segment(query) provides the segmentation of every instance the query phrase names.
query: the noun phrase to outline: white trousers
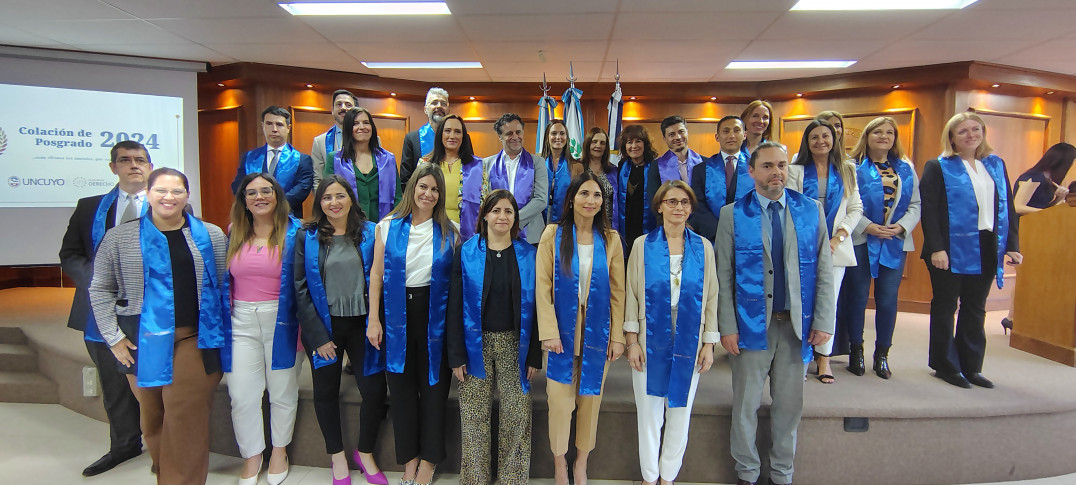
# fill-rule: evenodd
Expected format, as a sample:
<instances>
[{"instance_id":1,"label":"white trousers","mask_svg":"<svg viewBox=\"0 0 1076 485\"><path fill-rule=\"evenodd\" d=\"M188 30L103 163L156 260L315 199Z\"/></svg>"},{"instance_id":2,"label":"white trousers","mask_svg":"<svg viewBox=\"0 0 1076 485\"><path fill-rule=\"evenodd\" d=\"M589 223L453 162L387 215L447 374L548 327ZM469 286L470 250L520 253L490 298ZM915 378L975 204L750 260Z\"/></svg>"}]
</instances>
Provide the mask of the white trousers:
<instances>
[{"instance_id":1,"label":"white trousers","mask_svg":"<svg viewBox=\"0 0 1076 485\"><path fill-rule=\"evenodd\" d=\"M263 452L265 448L262 408L263 394L268 388L270 405L271 438L274 447L286 447L292 440L298 400L298 364L291 369L272 370L273 337L276 325L277 301L257 302L234 301L232 312L232 372L226 374L231 406L232 424L242 458L250 458Z\"/></svg>"},{"instance_id":2,"label":"white trousers","mask_svg":"<svg viewBox=\"0 0 1076 485\"><path fill-rule=\"evenodd\" d=\"M833 266L833 280L834 288L833 295L834 303L833 308L837 309L837 301L840 295L840 291L846 270L846 267L840 266ZM830 338L826 343L820 346L815 346L814 350L819 353L825 355L831 355L835 339ZM808 338L808 335L804 335L803 338Z\"/></svg>"},{"instance_id":3,"label":"white trousers","mask_svg":"<svg viewBox=\"0 0 1076 485\"><path fill-rule=\"evenodd\" d=\"M647 377L645 370L641 372L632 369L632 381L637 409L640 467L643 480L649 482L655 482L660 478L669 481L674 481L681 468L688 440L689 422L700 375L697 371L693 373L686 407L668 408L668 398L646 395ZM660 433L663 425L665 429L663 439Z\"/></svg>"}]
</instances>

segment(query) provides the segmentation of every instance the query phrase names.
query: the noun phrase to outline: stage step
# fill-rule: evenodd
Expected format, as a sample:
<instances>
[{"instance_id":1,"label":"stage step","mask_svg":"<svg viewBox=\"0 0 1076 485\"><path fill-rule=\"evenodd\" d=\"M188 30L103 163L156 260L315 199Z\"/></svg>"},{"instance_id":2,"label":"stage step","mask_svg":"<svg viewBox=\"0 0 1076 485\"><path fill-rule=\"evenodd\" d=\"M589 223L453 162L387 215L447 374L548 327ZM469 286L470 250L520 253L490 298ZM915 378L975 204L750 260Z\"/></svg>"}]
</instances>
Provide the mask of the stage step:
<instances>
[{"instance_id":1,"label":"stage step","mask_svg":"<svg viewBox=\"0 0 1076 485\"><path fill-rule=\"evenodd\" d=\"M38 370L36 354L28 345L0 343L0 371L29 372L34 372Z\"/></svg>"},{"instance_id":2,"label":"stage step","mask_svg":"<svg viewBox=\"0 0 1076 485\"><path fill-rule=\"evenodd\" d=\"M0 402L25 403L59 403L59 392L56 384L39 372L37 353L28 345L26 336L20 327L0 327Z\"/></svg>"}]
</instances>

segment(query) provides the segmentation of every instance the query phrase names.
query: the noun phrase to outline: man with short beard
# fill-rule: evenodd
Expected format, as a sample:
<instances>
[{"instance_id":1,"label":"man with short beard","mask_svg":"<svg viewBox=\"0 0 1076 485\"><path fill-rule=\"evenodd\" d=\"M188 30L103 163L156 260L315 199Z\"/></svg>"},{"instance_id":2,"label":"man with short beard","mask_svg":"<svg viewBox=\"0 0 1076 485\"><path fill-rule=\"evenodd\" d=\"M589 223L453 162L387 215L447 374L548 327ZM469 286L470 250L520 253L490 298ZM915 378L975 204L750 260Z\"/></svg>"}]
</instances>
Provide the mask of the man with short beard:
<instances>
[{"instance_id":1,"label":"man with short beard","mask_svg":"<svg viewBox=\"0 0 1076 485\"><path fill-rule=\"evenodd\" d=\"M433 87L428 90L424 107L424 111L428 118L428 122L417 130L410 132L405 136L400 167L400 182L402 186L406 185L420 158L432 152L437 125L449 114L449 95L447 91L439 87Z\"/></svg>"},{"instance_id":2,"label":"man with short beard","mask_svg":"<svg viewBox=\"0 0 1076 485\"><path fill-rule=\"evenodd\" d=\"M310 154L313 166L313 184L309 191L315 192L324 174L326 160L333 160L332 153L340 150L343 137L341 131L344 118L347 110L358 106L357 96L345 89L339 89L333 92L332 99L333 103L332 112L335 123L327 132L315 137Z\"/></svg>"}]
</instances>

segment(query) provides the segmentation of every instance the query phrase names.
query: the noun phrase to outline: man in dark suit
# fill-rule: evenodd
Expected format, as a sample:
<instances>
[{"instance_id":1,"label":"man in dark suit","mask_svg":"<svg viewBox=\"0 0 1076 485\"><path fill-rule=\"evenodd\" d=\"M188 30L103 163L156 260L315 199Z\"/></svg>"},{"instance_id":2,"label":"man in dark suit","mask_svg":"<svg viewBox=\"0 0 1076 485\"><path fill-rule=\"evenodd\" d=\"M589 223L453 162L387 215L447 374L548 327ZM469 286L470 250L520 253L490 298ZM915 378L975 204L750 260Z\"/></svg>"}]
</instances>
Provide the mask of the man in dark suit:
<instances>
[{"instance_id":1,"label":"man in dark suit","mask_svg":"<svg viewBox=\"0 0 1076 485\"><path fill-rule=\"evenodd\" d=\"M262 126L266 144L244 154L239 161L236 176L231 185L232 193L236 191L243 177L250 173L270 173L280 183L284 190L286 199L294 216L301 219L303 212L302 205L310 191L313 178L313 163L311 157L298 151L287 142L291 127L290 114L287 110L276 106L271 106L262 111Z\"/></svg>"},{"instance_id":2,"label":"man in dark suit","mask_svg":"<svg viewBox=\"0 0 1076 485\"><path fill-rule=\"evenodd\" d=\"M417 130L408 133L405 137L400 168L400 176L401 186L406 186L410 176L416 168L419 159L432 151L434 142L433 138L436 133L438 125L443 118L449 114L449 95L447 91L438 87L433 87L428 91L425 102L424 111L428 117L428 122Z\"/></svg>"},{"instance_id":3,"label":"man in dark suit","mask_svg":"<svg viewBox=\"0 0 1076 485\"><path fill-rule=\"evenodd\" d=\"M715 138L721 148L719 152L706 159L692 169L691 186L700 201L690 217L689 222L697 233L713 241L715 236L720 211L723 206L741 198L754 188L754 182L748 172L748 155L740 149L745 137L744 122L737 116L725 116L718 123Z\"/></svg>"},{"instance_id":4,"label":"man in dark suit","mask_svg":"<svg viewBox=\"0 0 1076 485\"><path fill-rule=\"evenodd\" d=\"M110 451L85 469L83 476L93 476L107 471L142 452L141 430L139 422L139 407L126 379L109 347L101 338L92 314L87 290L92 279L94 254L106 230L122 223L137 219L142 213L145 202L147 178L153 167L147 150L142 144L134 141L122 141L112 147L110 168L118 177L118 184L107 194L79 199L64 237L59 255L62 270L74 280L76 289L69 318L68 327L83 331L88 352L97 369L100 381L104 407L109 421L111 442Z\"/></svg>"},{"instance_id":5,"label":"man in dark suit","mask_svg":"<svg viewBox=\"0 0 1076 485\"><path fill-rule=\"evenodd\" d=\"M788 157L784 147L774 142L763 142L752 155L748 166L756 190L721 209L716 236L717 272L719 284L719 326L722 346L729 352L734 394L730 440L739 485L754 485L761 475L761 463L756 445L757 417L765 382L769 377L772 401L770 409L771 444L769 479L771 484L791 484L797 429L802 415L804 370L813 355L811 346L824 344L833 335L835 324L835 304L831 258L826 221L820 203L795 191L786 189Z\"/></svg>"}]
</instances>

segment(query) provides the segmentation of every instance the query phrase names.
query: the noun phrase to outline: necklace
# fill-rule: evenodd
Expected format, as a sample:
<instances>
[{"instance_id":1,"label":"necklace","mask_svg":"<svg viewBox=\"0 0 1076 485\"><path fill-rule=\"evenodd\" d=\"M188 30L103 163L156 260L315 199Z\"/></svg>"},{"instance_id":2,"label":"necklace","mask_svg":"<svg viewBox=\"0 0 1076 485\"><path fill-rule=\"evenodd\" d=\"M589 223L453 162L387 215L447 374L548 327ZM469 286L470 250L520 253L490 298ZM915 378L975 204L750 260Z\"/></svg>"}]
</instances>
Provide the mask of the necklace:
<instances>
[{"instance_id":1,"label":"necklace","mask_svg":"<svg viewBox=\"0 0 1076 485\"><path fill-rule=\"evenodd\" d=\"M683 257L676 261L676 264L671 266L670 270L671 276L673 280L674 285L680 286L682 269Z\"/></svg>"}]
</instances>

